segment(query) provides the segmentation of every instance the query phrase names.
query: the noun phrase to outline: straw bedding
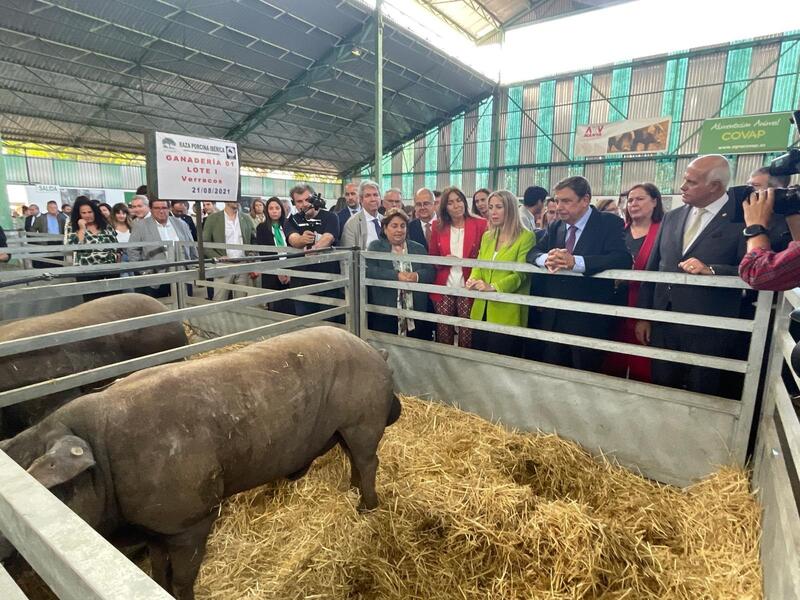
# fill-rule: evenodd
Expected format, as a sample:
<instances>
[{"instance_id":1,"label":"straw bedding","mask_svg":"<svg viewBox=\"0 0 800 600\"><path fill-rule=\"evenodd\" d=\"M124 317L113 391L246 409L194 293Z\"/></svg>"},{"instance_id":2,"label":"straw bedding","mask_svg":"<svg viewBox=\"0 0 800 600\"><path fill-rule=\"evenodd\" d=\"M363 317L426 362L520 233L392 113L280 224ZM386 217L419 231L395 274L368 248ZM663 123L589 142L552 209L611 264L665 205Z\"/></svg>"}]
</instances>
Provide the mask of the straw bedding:
<instances>
[{"instance_id":1,"label":"straw bedding","mask_svg":"<svg viewBox=\"0 0 800 600\"><path fill-rule=\"evenodd\" d=\"M223 505L196 588L199 600L238 598L375 598L398 599L503 598L575 599L711 598L752 599L761 598L761 575L758 557L759 508L751 496L745 471L725 468L685 491L658 485L602 460L594 459L576 445L555 436L516 434L456 409L405 397L402 419L387 429L380 451L378 490L382 505L366 516L356 513L357 493L347 490L349 467L338 449L321 458L303 480L273 484L235 497Z\"/></svg>"},{"instance_id":2,"label":"straw bedding","mask_svg":"<svg viewBox=\"0 0 800 600\"><path fill-rule=\"evenodd\" d=\"M457 409L404 396L401 420L387 429L379 451L378 491L381 504L377 510L359 515L357 491L349 490L349 463L338 448L318 460L303 480L270 484L224 501L196 586L197 600L253 598L266 599L574 599L635 600L652 598L757 600L762 597L759 557L759 507L750 493L747 472L727 467L685 490L655 484L556 436L515 433ZM19 580L31 598L44 598L42 584L30 572Z\"/></svg>"}]
</instances>

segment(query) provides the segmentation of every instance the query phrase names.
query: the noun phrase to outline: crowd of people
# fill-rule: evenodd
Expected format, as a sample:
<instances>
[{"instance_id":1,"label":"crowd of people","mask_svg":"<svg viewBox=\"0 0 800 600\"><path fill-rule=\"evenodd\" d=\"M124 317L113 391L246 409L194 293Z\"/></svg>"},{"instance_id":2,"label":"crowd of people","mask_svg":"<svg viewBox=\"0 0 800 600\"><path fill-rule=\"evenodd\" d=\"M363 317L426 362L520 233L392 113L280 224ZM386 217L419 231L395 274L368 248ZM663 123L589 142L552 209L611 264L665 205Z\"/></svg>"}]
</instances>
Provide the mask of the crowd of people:
<instances>
[{"instance_id":1,"label":"crowd of people","mask_svg":"<svg viewBox=\"0 0 800 600\"><path fill-rule=\"evenodd\" d=\"M345 184L344 194L330 211L319 205L309 184L292 187L289 202L276 197L254 200L247 212L236 203L226 203L221 211L212 202L203 202L203 241L226 247L205 249L206 258L244 258L247 244L310 250L338 246L391 254L391 260L367 260L367 278L440 286L434 294L399 287L369 287L370 304L414 312L398 317L378 310L369 314L371 329L466 348L473 348L688 390L735 398L741 393L741 376L681 362L602 351L589 338L741 360L747 356L747 339L742 333L681 323L686 313L726 317L752 317L753 294L729 288L678 284L629 282L591 276L613 268L679 273L692 277L737 274L743 258L755 264L743 277L800 237L800 217L778 217L765 211L766 189L789 183L759 168L747 182L761 192L746 202L745 213L765 224L750 237L733 218L736 211L727 192L732 174L724 156L699 156L687 166L681 187L683 205L666 212L659 187L649 182L636 183L616 200L593 202L590 182L579 175L563 179L550 191L534 185L526 189L521 202L510 191L477 189L470 198L459 187L449 187L440 192L423 187L407 200L396 187L383 192L375 181ZM130 203L110 206L80 196L66 213L51 201L42 215L35 206L28 207L24 225L28 231L63 235L66 242L83 246L112 242L195 241L198 235L187 203L150 200L142 187ZM75 252L76 265L168 259L162 246L113 250L89 248ZM315 283L316 279L254 272L218 278L218 282L280 290ZM675 317L652 321L615 317L608 305L671 311ZM476 322L526 328L566 335L559 344L546 335L518 336L488 331ZM514 303L483 294L521 294L574 302L569 310L552 308L552 302ZM487 261L497 266L475 268L418 262L417 255ZM303 316L321 307L307 302L279 300L269 305L270 309ZM476 328L429 322L426 314L475 320ZM337 263L323 263L296 270L334 272ZM159 298L170 293L168 284L142 290ZM215 286L214 300L228 299L230 286ZM506 263L533 264L542 270L523 272ZM193 246L186 245L183 260L197 258ZM300 221L309 219L316 225L304 228ZM763 267L752 278L765 277Z\"/></svg>"}]
</instances>

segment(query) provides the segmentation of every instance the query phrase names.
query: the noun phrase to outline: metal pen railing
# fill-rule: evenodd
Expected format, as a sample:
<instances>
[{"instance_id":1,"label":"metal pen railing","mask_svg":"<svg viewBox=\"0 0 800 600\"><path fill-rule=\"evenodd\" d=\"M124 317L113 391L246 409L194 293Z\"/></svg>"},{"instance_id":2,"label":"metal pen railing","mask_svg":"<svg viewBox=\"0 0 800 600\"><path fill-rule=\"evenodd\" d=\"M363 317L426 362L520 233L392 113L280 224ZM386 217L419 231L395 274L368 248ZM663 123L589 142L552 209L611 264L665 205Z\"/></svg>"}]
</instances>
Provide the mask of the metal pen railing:
<instances>
[{"instance_id":1,"label":"metal pen railing","mask_svg":"<svg viewBox=\"0 0 800 600\"><path fill-rule=\"evenodd\" d=\"M540 341L582 347L745 374L740 401L712 396L699 400L694 393L668 388L670 398L683 397L684 402L692 405L717 406L737 417L737 425L732 451L741 464L745 460L767 336L773 292L759 292L756 304L756 314L754 320L647 309L536 296L535 289L529 294L516 294L472 291L468 289L367 278L367 260L389 261L397 258L386 252L360 252L361 298L367 299L369 286L441 294L522 305L686 325L718 328L750 334L750 344L746 360L671 350L585 336L487 322L382 306L366 303L361 306L362 336L368 329L367 313L406 317ZM601 279L662 283L744 290L750 288L738 278L626 270L610 270L592 276ZM407 258L415 263L469 267L497 268L499 263L478 260L412 255ZM550 273L539 267L528 264L502 262L502 269L547 277L587 277L569 272ZM654 390L655 396L663 396L663 391L655 392L661 386L643 384ZM417 340L407 340L408 345L428 344ZM371 336L381 335L370 331Z\"/></svg>"}]
</instances>

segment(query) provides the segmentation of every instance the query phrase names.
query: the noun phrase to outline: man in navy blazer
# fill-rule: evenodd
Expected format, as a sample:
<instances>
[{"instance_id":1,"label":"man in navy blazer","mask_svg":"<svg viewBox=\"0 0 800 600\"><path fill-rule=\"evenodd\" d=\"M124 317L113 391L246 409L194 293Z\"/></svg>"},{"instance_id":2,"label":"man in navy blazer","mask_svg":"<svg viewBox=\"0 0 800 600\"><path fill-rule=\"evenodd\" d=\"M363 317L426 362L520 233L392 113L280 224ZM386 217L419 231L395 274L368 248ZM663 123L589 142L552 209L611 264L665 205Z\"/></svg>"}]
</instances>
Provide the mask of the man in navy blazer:
<instances>
[{"instance_id":1,"label":"man in navy blazer","mask_svg":"<svg viewBox=\"0 0 800 600\"><path fill-rule=\"evenodd\" d=\"M632 257L625 244L623 221L616 215L600 212L590 205L591 189L587 180L579 176L565 178L555 186L554 197L558 204L558 220L548 225L548 234L528 253L527 262L546 268L551 275L563 271L570 271L588 276L609 269L629 269L632 265ZM535 278L539 288L531 288L532 295L595 303L614 304L614 280L552 275ZM544 309L539 322L542 329L557 332L611 340L613 318L602 315L562 310ZM543 359L547 362L592 371L599 371L605 353L594 349L550 343L544 349Z\"/></svg>"},{"instance_id":2,"label":"man in navy blazer","mask_svg":"<svg viewBox=\"0 0 800 600\"><path fill-rule=\"evenodd\" d=\"M728 161L721 155L700 156L687 165L681 189L684 206L674 209L665 215L648 261L647 270L688 274L694 276L723 275L736 276L746 247L742 224L733 222L734 206L726 191L731 175ZM638 307L728 317L739 317L742 290L660 283L645 283L641 286ZM673 350L728 357L744 358L740 351L747 345L736 332L669 323L638 321L636 328L637 339L642 343ZM652 375L654 383L701 393L738 397L741 380L729 372L723 379L721 371L677 362L653 360Z\"/></svg>"},{"instance_id":3,"label":"man in navy blazer","mask_svg":"<svg viewBox=\"0 0 800 600\"><path fill-rule=\"evenodd\" d=\"M427 188L421 188L416 192L414 200L415 218L408 223L408 238L422 245L427 251L431 232L434 223L436 219L436 215L434 211L434 192Z\"/></svg>"},{"instance_id":4,"label":"man in navy blazer","mask_svg":"<svg viewBox=\"0 0 800 600\"><path fill-rule=\"evenodd\" d=\"M348 220L359 212L361 208L358 196L358 185L352 182L346 184L344 194L346 205L342 210L336 213L338 220L339 228L337 240L341 240L344 227Z\"/></svg>"}]
</instances>

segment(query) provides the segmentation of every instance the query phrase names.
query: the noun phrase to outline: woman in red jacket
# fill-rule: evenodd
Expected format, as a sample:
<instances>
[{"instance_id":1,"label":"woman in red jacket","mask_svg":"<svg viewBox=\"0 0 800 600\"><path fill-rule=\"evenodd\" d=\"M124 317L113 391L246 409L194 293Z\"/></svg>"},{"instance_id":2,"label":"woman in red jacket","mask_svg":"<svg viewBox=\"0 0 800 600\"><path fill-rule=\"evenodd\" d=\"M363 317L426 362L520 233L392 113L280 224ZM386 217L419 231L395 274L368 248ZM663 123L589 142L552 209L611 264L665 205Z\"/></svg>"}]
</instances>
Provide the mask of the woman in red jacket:
<instances>
[{"instance_id":1,"label":"woman in red jacket","mask_svg":"<svg viewBox=\"0 0 800 600\"><path fill-rule=\"evenodd\" d=\"M652 250L656 242L664 211L661 193L653 183L641 183L633 186L627 193L627 203L625 209L625 234L626 244L633 258L633 270L645 270ZM651 360L645 357L612 353L608 355L604 369L606 373L644 382L651 382ZM640 345L634 333L636 319L623 319L617 334L617 341ZM627 306L636 308L641 282L629 281L627 288Z\"/></svg>"},{"instance_id":2,"label":"woman in red jacket","mask_svg":"<svg viewBox=\"0 0 800 600\"><path fill-rule=\"evenodd\" d=\"M455 187L449 187L442 192L437 221L432 231L429 246L429 254L433 256L453 257L472 259L476 258L480 248L481 238L487 227L487 223L485 219L471 215L468 208L467 200L463 192ZM469 298L438 294L430 294L436 314L469 318L473 300ZM456 288L464 288L465 282L470 276L471 269L464 267L437 266L434 284ZM454 327L449 325L437 323L436 340L441 343L452 345L454 341ZM472 344L472 330L459 326L458 343L460 347L470 348Z\"/></svg>"}]
</instances>

